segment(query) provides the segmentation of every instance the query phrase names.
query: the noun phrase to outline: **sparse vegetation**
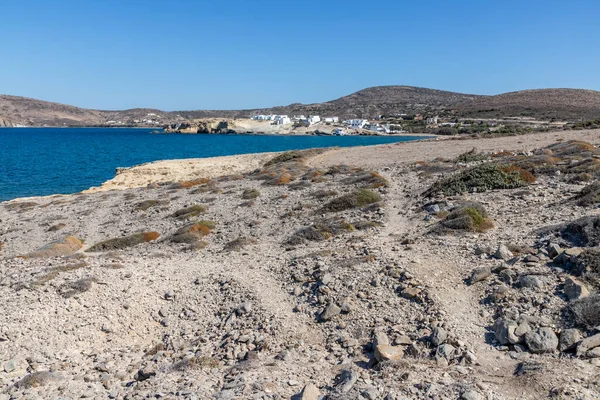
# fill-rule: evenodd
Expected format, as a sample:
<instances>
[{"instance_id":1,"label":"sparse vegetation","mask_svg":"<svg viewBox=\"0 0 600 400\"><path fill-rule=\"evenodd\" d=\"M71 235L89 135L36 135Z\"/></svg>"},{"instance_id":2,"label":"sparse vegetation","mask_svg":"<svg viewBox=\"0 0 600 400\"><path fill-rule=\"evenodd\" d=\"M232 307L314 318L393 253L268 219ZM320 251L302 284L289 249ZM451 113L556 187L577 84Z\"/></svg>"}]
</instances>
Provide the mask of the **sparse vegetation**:
<instances>
[{"instance_id":1,"label":"sparse vegetation","mask_svg":"<svg viewBox=\"0 0 600 400\"><path fill-rule=\"evenodd\" d=\"M260 192L259 190L255 189L246 189L242 194L242 199L246 199L247 200L251 199L255 199L259 197L261 193Z\"/></svg>"},{"instance_id":2,"label":"sparse vegetation","mask_svg":"<svg viewBox=\"0 0 600 400\"><path fill-rule=\"evenodd\" d=\"M381 196L377 193L366 189L361 189L354 192L344 195L332 200L323 207L323 211L330 212L335 212L342 211L359 207L363 207L378 202L382 200Z\"/></svg>"},{"instance_id":3,"label":"sparse vegetation","mask_svg":"<svg viewBox=\"0 0 600 400\"><path fill-rule=\"evenodd\" d=\"M26 258L44 258L64 256L70 255L74 253L81 248L83 244L81 240L73 236L68 236L61 241L52 242L32 252L28 253L21 257Z\"/></svg>"},{"instance_id":4,"label":"sparse vegetation","mask_svg":"<svg viewBox=\"0 0 600 400\"><path fill-rule=\"evenodd\" d=\"M190 188L201 185L205 185L211 182L211 179L207 178L200 178L195 180L183 181L178 182L173 186L176 188Z\"/></svg>"},{"instance_id":5,"label":"sparse vegetation","mask_svg":"<svg viewBox=\"0 0 600 400\"><path fill-rule=\"evenodd\" d=\"M493 228L493 223L489 217L487 211L481 204L473 202L468 202L454 208L450 212L436 227L433 231L438 233L447 230L457 230L483 232Z\"/></svg>"},{"instance_id":6,"label":"sparse vegetation","mask_svg":"<svg viewBox=\"0 0 600 400\"><path fill-rule=\"evenodd\" d=\"M456 163L469 163L483 161L487 160L491 157L489 155L484 153L480 153L476 148L473 148L473 149L458 156L455 160Z\"/></svg>"},{"instance_id":7,"label":"sparse vegetation","mask_svg":"<svg viewBox=\"0 0 600 400\"><path fill-rule=\"evenodd\" d=\"M239 238L234 240L227 243L224 247L224 251L228 252L235 251L239 251L243 250L246 246L251 245L257 244L258 243L256 239L242 237Z\"/></svg>"},{"instance_id":8,"label":"sparse vegetation","mask_svg":"<svg viewBox=\"0 0 600 400\"><path fill-rule=\"evenodd\" d=\"M88 252L102 252L122 249L134 246L143 243L152 241L158 239L161 235L157 232L141 232L129 236L118 238L109 239L95 244L85 251Z\"/></svg>"},{"instance_id":9,"label":"sparse vegetation","mask_svg":"<svg viewBox=\"0 0 600 400\"><path fill-rule=\"evenodd\" d=\"M575 197L579 206L585 206L596 205L600 203L600 182L595 182L583 188Z\"/></svg>"},{"instance_id":10,"label":"sparse vegetation","mask_svg":"<svg viewBox=\"0 0 600 400\"><path fill-rule=\"evenodd\" d=\"M324 241L343 232L355 231L355 227L350 223L343 219L337 218L330 218L332 219L327 219L316 222L310 226L301 229L295 232L286 242L286 244L295 245L301 244L307 241Z\"/></svg>"},{"instance_id":11,"label":"sparse vegetation","mask_svg":"<svg viewBox=\"0 0 600 400\"><path fill-rule=\"evenodd\" d=\"M475 191L480 192L497 189L509 189L523 186L535 181L535 177L527 171L514 165L502 165L489 163L469 168L459 172L447 178L440 180L432 185L423 195L427 197L440 193L447 195L454 195L462 193Z\"/></svg>"},{"instance_id":12,"label":"sparse vegetation","mask_svg":"<svg viewBox=\"0 0 600 400\"><path fill-rule=\"evenodd\" d=\"M362 172L362 171L350 177L345 180L344 183L351 184L357 184L362 186L365 188L375 188L388 187L390 182L386 179L377 172Z\"/></svg>"},{"instance_id":13,"label":"sparse vegetation","mask_svg":"<svg viewBox=\"0 0 600 400\"><path fill-rule=\"evenodd\" d=\"M152 207L154 207L162 203L158 200L146 200L136 204L136 209L141 211L145 211Z\"/></svg>"},{"instance_id":14,"label":"sparse vegetation","mask_svg":"<svg viewBox=\"0 0 600 400\"><path fill-rule=\"evenodd\" d=\"M575 260L575 265L573 269L573 273L579 276L596 290L600 290L600 249L594 248L588 248L581 253Z\"/></svg>"},{"instance_id":15,"label":"sparse vegetation","mask_svg":"<svg viewBox=\"0 0 600 400\"><path fill-rule=\"evenodd\" d=\"M203 237L211 233L211 232L215 227L215 222L203 220L198 222L191 224L185 226L176 231L171 238L171 241L177 243L183 243L192 244L197 242Z\"/></svg>"},{"instance_id":16,"label":"sparse vegetation","mask_svg":"<svg viewBox=\"0 0 600 400\"><path fill-rule=\"evenodd\" d=\"M60 289L61 295L65 298L69 298L74 296L88 291L92 288L93 284L97 280L94 278L85 278L66 284Z\"/></svg>"},{"instance_id":17,"label":"sparse vegetation","mask_svg":"<svg viewBox=\"0 0 600 400\"><path fill-rule=\"evenodd\" d=\"M338 192L334 190L329 190L321 189L312 193L312 196L317 199L322 199L324 198L336 196L338 193Z\"/></svg>"},{"instance_id":18,"label":"sparse vegetation","mask_svg":"<svg viewBox=\"0 0 600 400\"><path fill-rule=\"evenodd\" d=\"M187 207L176 211L176 212L172 214L172 216L178 218L183 219L195 217L201 214L206 212L208 208L206 206L202 205L194 205Z\"/></svg>"},{"instance_id":19,"label":"sparse vegetation","mask_svg":"<svg viewBox=\"0 0 600 400\"><path fill-rule=\"evenodd\" d=\"M48 371L38 371L27 375L13 385L20 389L28 389L35 388L43 386L56 379L56 375Z\"/></svg>"},{"instance_id":20,"label":"sparse vegetation","mask_svg":"<svg viewBox=\"0 0 600 400\"><path fill-rule=\"evenodd\" d=\"M585 297L571 303L568 307L574 317L576 324L590 328L588 329L594 328L600 325L600 294L596 293L587 297Z\"/></svg>"}]
</instances>

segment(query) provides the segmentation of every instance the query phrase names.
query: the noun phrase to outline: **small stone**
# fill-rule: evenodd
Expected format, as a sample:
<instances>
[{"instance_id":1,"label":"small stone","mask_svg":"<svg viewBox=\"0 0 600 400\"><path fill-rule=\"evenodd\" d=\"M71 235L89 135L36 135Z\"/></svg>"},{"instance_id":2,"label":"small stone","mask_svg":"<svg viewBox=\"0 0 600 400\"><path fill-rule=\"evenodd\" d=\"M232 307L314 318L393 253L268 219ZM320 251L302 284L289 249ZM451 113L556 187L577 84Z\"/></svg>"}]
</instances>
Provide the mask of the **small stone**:
<instances>
[{"instance_id":1,"label":"small stone","mask_svg":"<svg viewBox=\"0 0 600 400\"><path fill-rule=\"evenodd\" d=\"M174 300L175 294L173 290L171 289L168 290L168 291L164 293L164 299L170 301Z\"/></svg>"},{"instance_id":2,"label":"small stone","mask_svg":"<svg viewBox=\"0 0 600 400\"><path fill-rule=\"evenodd\" d=\"M510 344L509 336L509 332L516 330L517 325L514 323L509 323L506 319L500 318L494 323L495 331L495 337L498 342L502 345L506 345Z\"/></svg>"},{"instance_id":3,"label":"small stone","mask_svg":"<svg viewBox=\"0 0 600 400\"><path fill-rule=\"evenodd\" d=\"M502 260L508 260L514 257L513 253L503 244L501 244L494 255L494 258Z\"/></svg>"},{"instance_id":4,"label":"small stone","mask_svg":"<svg viewBox=\"0 0 600 400\"><path fill-rule=\"evenodd\" d=\"M436 352L436 358L443 358L449 361L453 359L455 355L456 349L455 347L449 344L443 344L439 346L438 345Z\"/></svg>"},{"instance_id":5,"label":"small stone","mask_svg":"<svg viewBox=\"0 0 600 400\"><path fill-rule=\"evenodd\" d=\"M444 343L446 340L448 336L447 332L442 328L440 327L435 327L431 336L431 341L434 346L438 346Z\"/></svg>"},{"instance_id":6,"label":"small stone","mask_svg":"<svg viewBox=\"0 0 600 400\"><path fill-rule=\"evenodd\" d=\"M567 298L571 301L586 297L590 294L589 291L584 284L580 281L574 278L568 278L565 282L564 291Z\"/></svg>"},{"instance_id":7,"label":"small stone","mask_svg":"<svg viewBox=\"0 0 600 400\"><path fill-rule=\"evenodd\" d=\"M412 344L414 342L408 336L404 335L398 335L394 340L393 344L396 345L405 345L407 346Z\"/></svg>"},{"instance_id":8,"label":"small stone","mask_svg":"<svg viewBox=\"0 0 600 400\"><path fill-rule=\"evenodd\" d=\"M561 352L573 349L581 339L581 332L577 329L566 329L561 333L559 343L559 349Z\"/></svg>"},{"instance_id":9,"label":"small stone","mask_svg":"<svg viewBox=\"0 0 600 400\"><path fill-rule=\"evenodd\" d=\"M365 398L369 400L376 400L379 396L379 391L374 387L370 385L369 385L361 391L361 395Z\"/></svg>"},{"instance_id":10,"label":"small stone","mask_svg":"<svg viewBox=\"0 0 600 400\"><path fill-rule=\"evenodd\" d=\"M341 313L341 308L337 306L334 302L330 302L332 303L329 303L325 310L321 313L320 318L323 321L328 321L330 320Z\"/></svg>"},{"instance_id":11,"label":"small stone","mask_svg":"<svg viewBox=\"0 0 600 400\"><path fill-rule=\"evenodd\" d=\"M313 384L312 383L308 383L303 389L301 393L300 400L318 400L320 397L320 392L318 388Z\"/></svg>"},{"instance_id":12,"label":"small stone","mask_svg":"<svg viewBox=\"0 0 600 400\"><path fill-rule=\"evenodd\" d=\"M419 296L421 292L421 290L417 288L410 287L401 291L400 296L406 299L413 299Z\"/></svg>"},{"instance_id":13,"label":"small stone","mask_svg":"<svg viewBox=\"0 0 600 400\"><path fill-rule=\"evenodd\" d=\"M358 373L351 370L345 369L340 372L340 374L338 377L338 382L337 386L338 390L342 393L348 393L352 389L359 377Z\"/></svg>"},{"instance_id":14,"label":"small stone","mask_svg":"<svg viewBox=\"0 0 600 400\"><path fill-rule=\"evenodd\" d=\"M13 371L17 368L17 364L16 360L12 359L5 363L4 367L4 371L7 373L9 373Z\"/></svg>"},{"instance_id":15,"label":"small stone","mask_svg":"<svg viewBox=\"0 0 600 400\"><path fill-rule=\"evenodd\" d=\"M327 273L325 274L324 274L321 280L321 282L323 285L327 285L331 282L333 281L333 277L331 274Z\"/></svg>"},{"instance_id":16,"label":"small stone","mask_svg":"<svg viewBox=\"0 0 600 400\"><path fill-rule=\"evenodd\" d=\"M378 362L389 361L397 361L403 358L404 354L404 348L400 346L378 345L375 349L374 356Z\"/></svg>"},{"instance_id":17,"label":"small stone","mask_svg":"<svg viewBox=\"0 0 600 400\"><path fill-rule=\"evenodd\" d=\"M594 349L592 348L600 347L600 333L595 335L586 338L581 341L577 347L577 355L582 355L586 353L589 349Z\"/></svg>"},{"instance_id":18,"label":"small stone","mask_svg":"<svg viewBox=\"0 0 600 400\"><path fill-rule=\"evenodd\" d=\"M482 266L478 267L473 270L470 279L470 283L473 284L485 280L491 276L492 275L490 267Z\"/></svg>"},{"instance_id":19,"label":"small stone","mask_svg":"<svg viewBox=\"0 0 600 400\"><path fill-rule=\"evenodd\" d=\"M240 308L243 312L247 314L251 312L252 310L252 303L248 301L244 302L243 302Z\"/></svg>"},{"instance_id":20,"label":"small stone","mask_svg":"<svg viewBox=\"0 0 600 400\"><path fill-rule=\"evenodd\" d=\"M547 247L548 255L553 259L559 255L562 251L559 245L555 243L550 243Z\"/></svg>"},{"instance_id":21,"label":"small stone","mask_svg":"<svg viewBox=\"0 0 600 400\"><path fill-rule=\"evenodd\" d=\"M519 282L521 286L521 287L525 288L538 289L542 289L544 288L544 284L542 280L538 277L533 275L523 275L519 277Z\"/></svg>"},{"instance_id":22,"label":"small stone","mask_svg":"<svg viewBox=\"0 0 600 400\"><path fill-rule=\"evenodd\" d=\"M138 381L144 381L156 375L156 372L152 367L148 366L139 370L135 376L135 380Z\"/></svg>"},{"instance_id":23,"label":"small stone","mask_svg":"<svg viewBox=\"0 0 600 400\"><path fill-rule=\"evenodd\" d=\"M532 353L545 353L552 352L558 348L559 341L558 338L552 329L547 327L542 327L544 328L539 328L535 331L530 331L525 334L524 337L526 345L527 345Z\"/></svg>"},{"instance_id":24,"label":"small stone","mask_svg":"<svg viewBox=\"0 0 600 400\"><path fill-rule=\"evenodd\" d=\"M390 345L390 342L388 337L385 332L379 331L378 331L374 333L373 340L373 348L375 348L379 345Z\"/></svg>"}]
</instances>

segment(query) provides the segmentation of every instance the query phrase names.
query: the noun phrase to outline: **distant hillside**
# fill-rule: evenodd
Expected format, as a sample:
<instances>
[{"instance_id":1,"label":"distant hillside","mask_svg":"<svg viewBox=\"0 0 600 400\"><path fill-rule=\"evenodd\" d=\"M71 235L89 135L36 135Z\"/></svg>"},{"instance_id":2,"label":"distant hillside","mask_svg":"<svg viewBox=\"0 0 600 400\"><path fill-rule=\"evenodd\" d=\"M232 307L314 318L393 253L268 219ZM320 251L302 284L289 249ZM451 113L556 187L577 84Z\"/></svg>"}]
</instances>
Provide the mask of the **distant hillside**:
<instances>
[{"instance_id":1,"label":"distant hillside","mask_svg":"<svg viewBox=\"0 0 600 400\"><path fill-rule=\"evenodd\" d=\"M544 119L550 119L555 118L561 120L592 119L600 117L600 91L573 89L538 89L513 92L492 96L482 96L475 101L458 103L456 106L464 116L483 117L526 116Z\"/></svg>"},{"instance_id":2,"label":"distant hillside","mask_svg":"<svg viewBox=\"0 0 600 400\"><path fill-rule=\"evenodd\" d=\"M223 118L248 117L258 113L265 114L272 114L338 116L342 118L371 118L382 115L421 113L428 115L434 115L479 118L512 117L525 116L543 119L575 120L600 118L600 92L591 90L571 89L548 89L528 90L491 96L464 94L438 90L405 86L379 86L365 89L341 98L323 103L307 104L298 104L269 108L242 110L202 110L166 112L154 109L138 109L109 111L85 109L67 105L14 96L0 95L0 125L57 126L89 126L112 125L159 126L191 119L223 117Z\"/></svg>"}]
</instances>

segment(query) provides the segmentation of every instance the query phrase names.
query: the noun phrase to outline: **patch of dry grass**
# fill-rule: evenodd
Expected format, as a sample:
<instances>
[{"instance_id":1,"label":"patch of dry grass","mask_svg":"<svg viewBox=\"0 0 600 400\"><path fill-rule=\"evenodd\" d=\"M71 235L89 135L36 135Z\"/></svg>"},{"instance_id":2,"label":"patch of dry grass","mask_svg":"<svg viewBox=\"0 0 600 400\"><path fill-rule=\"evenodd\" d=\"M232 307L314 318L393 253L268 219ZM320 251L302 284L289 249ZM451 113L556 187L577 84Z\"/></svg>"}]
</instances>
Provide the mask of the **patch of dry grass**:
<instances>
[{"instance_id":1,"label":"patch of dry grass","mask_svg":"<svg viewBox=\"0 0 600 400\"><path fill-rule=\"evenodd\" d=\"M109 239L95 244L85 251L87 252L102 252L118 250L130 247L155 240L159 238L160 234L157 232L150 231L152 232L143 232L134 234L124 237Z\"/></svg>"},{"instance_id":2,"label":"patch of dry grass","mask_svg":"<svg viewBox=\"0 0 600 400\"><path fill-rule=\"evenodd\" d=\"M208 209L206 206L202 205L193 205L188 207L178 210L172 214L172 216L181 219L183 219L195 217L206 212Z\"/></svg>"},{"instance_id":3,"label":"patch of dry grass","mask_svg":"<svg viewBox=\"0 0 600 400\"><path fill-rule=\"evenodd\" d=\"M246 247L250 245L254 245L258 243L256 239L241 237L229 242L225 245L223 250L227 252L237 251L241 251L242 250Z\"/></svg>"},{"instance_id":4,"label":"patch of dry grass","mask_svg":"<svg viewBox=\"0 0 600 400\"><path fill-rule=\"evenodd\" d=\"M322 209L322 211L329 212L337 212L355 208L362 207L378 202L382 200L381 196L377 193L366 189L361 189L354 192L336 198L327 203Z\"/></svg>"}]
</instances>

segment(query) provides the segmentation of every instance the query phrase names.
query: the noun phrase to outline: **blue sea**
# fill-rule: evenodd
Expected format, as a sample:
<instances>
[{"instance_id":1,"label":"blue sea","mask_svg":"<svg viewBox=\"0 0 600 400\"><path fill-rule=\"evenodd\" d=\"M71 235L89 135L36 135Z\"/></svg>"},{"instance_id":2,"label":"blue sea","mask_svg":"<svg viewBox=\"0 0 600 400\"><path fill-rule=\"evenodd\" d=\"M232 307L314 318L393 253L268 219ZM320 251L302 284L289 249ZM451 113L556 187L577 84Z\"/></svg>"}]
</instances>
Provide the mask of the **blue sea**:
<instances>
[{"instance_id":1,"label":"blue sea","mask_svg":"<svg viewBox=\"0 0 600 400\"><path fill-rule=\"evenodd\" d=\"M347 136L336 137L322 136L213 135L156 134L154 129L124 128L0 128L0 201L21 197L73 193L98 185L114 177L116 167L128 167L147 162L166 159L194 158L336 146L342 147L372 145L419 139L419 137Z\"/></svg>"}]
</instances>

